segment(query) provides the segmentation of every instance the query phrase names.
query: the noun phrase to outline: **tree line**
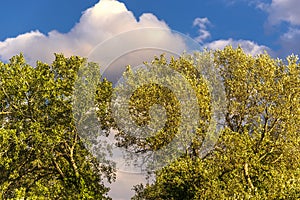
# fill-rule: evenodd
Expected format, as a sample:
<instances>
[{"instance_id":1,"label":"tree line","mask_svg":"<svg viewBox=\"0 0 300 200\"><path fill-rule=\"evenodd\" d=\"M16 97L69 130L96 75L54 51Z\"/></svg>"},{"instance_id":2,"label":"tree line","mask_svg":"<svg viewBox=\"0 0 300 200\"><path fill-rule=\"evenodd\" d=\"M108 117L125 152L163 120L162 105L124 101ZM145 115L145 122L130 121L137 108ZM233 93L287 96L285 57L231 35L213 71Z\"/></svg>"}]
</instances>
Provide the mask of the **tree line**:
<instances>
[{"instance_id":1,"label":"tree line","mask_svg":"<svg viewBox=\"0 0 300 200\"><path fill-rule=\"evenodd\" d=\"M164 55L154 58L151 65L163 65L182 74L196 93L199 123L191 142L184 153L160 169L151 172L155 179L153 183L134 185L135 194L132 199L256 199L300 199L300 70L298 56L292 55L283 60L273 58L266 53L255 56L246 54L240 47L235 49L228 46L221 50L198 52L193 55L186 55L168 60ZM38 62L34 67L27 64L22 53L11 58L8 63L0 62L0 195L2 199L111 199L108 195L109 187L104 185L104 180L110 183L115 180L116 172L114 164L110 162L101 162L87 148L79 134L74 120L73 99L74 89L79 70L83 66L96 66L86 59L77 56L65 57L61 54L55 54L55 59L52 64ZM149 109L153 104L159 104L165 108L168 119L162 129L156 135L143 138L138 138L120 128L114 118L111 101L115 89L110 81L102 77L97 86L94 98L98 120L102 130L109 136L111 129L117 130L115 137L117 146L127 149L134 153L144 154L157 151L167 144L176 136L181 122L180 103L169 89L155 84L145 86L137 89L130 99L130 114L138 125L144 125L148 123L151 116ZM226 101L222 112L224 119L212 149L202 157L201 148L207 134L212 134L209 129L213 108L211 92L200 71L207 64L220 74L219 79L223 82ZM129 65L123 75L129 77L134 73ZM208 60L212 63L202 62Z\"/></svg>"}]
</instances>

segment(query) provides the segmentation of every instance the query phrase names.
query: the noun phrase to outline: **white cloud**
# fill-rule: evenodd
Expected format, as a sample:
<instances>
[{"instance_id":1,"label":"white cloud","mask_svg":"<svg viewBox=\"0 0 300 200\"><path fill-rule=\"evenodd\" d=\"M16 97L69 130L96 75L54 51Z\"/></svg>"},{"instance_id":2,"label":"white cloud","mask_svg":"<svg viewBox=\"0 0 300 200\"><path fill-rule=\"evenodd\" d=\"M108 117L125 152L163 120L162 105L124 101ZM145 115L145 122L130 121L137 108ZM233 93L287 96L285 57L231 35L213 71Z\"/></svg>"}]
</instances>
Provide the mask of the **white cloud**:
<instances>
[{"instance_id":1,"label":"white cloud","mask_svg":"<svg viewBox=\"0 0 300 200\"><path fill-rule=\"evenodd\" d=\"M209 43L204 43L205 40L211 37L211 35L207 28L208 25L212 25L208 18L196 18L193 23L193 26L198 26L199 28L198 32L199 34L200 35L193 39L200 43L206 48L215 50L216 49L222 49L226 46L231 45L235 48L240 45L247 54L255 55L260 54L265 52L263 51L268 51L270 54L271 50L269 48L263 45L259 45L256 43L252 41L246 40L235 40L231 38L227 39L216 40ZM235 4L235 1L230 2Z\"/></svg>"},{"instance_id":2,"label":"white cloud","mask_svg":"<svg viewBox=\"0 0 300 200\"><path fill-rule=\"evenodd\" d=\"M10 38L0 42L0 59L6 61L13 56L22 52L24 53L25 57L30 64L35 64L36 59L37 60L50 63L54 58L54 53L63 53L67 56L76 55L87 57L90 51L98 44L114 36L127 31L145 28L158 28L165 29L164 35L158 35L154 36L141 34L128 39L131 43L141 44L141 41L147 41L159 43L161 47L173 44L170 48L183 48L182 44L179 44L180 40L172 35L170 30L166 23L157 19L154 15L149 13L141 15L137 21L132 12L128 11L126 7L123 3L113 0L101 0L94 6L86 10L81 17L79 22L67 33L60 33L54 30L45 35L38 31L34 31L20 35L15 38ZM115 51L112 49L106 49L106 54L110 51ZM124 40L125 44L128 40Z\"/></svg>"},{"instance_id":3,"label":"white cloud","mask_svg":"<svg viewBox=\"0 0 300 200\"><path fill-rule=\"evenodd\" d=\"M20 35L15 38L11 38L7 39L3 42L0 42L0 58L3 60L7 60L14 55L15 55L19 53L25 49L27 49L31 48L31 52L37 56L37 57L42 56L41 52L38 47L33 45L36 43L45 40L46 37L41 33L38 31L33 31L28 33L22 34ZM16 49L20 49L19 51Z\"/></svg>"},{"instance_id":4,"label":"white cloud","mask_svg":"<svg viewBox=\"0 0 300 200\"><path fill-rule=\"evenodd\" d=\"M269 14L268 20L271 25L274 25L279 24L282 22L287 22L291 24L292 25L300 25L300 11L299 13L300 1L298 0L272 0L271 4L267 5L266 5L262 8L265 9Z\"/></svg>"},{"instance_id":5,"label":"white cloud","mask_svg":"<svg viewBox=\"0 0 300 200\"><path fill-rule=\"evenodd\" d=\"M256 43L252 41L246 40L234 40L230 38L231 39L223 40L217 40L210 43L205 44L205 46L209 49L223 49L224 47L228 45L232 45L235 49L239 45L243 48L244 52L248 54L255 55L260 54L265 52L263 51L268 51L270 54L271 50L269 48L263 45L259 45Z\"/></svg>"},{"instance_id":6,"label":"white cloud","mask_svg":"<svg viewBox=\"0 0 300 200\"><path fill-rule=\"evenodd\" d=\"M193 26L197 26L199 27L198 32L199 36L198 36L194 38L197 42L202 43L203 43L203 41L211 37L211 35L209 31L207 29L207 25L210 25L211 24L209 20L207 19L209 18L196 18L193 23Z\"/></svg>"}]
</instances>

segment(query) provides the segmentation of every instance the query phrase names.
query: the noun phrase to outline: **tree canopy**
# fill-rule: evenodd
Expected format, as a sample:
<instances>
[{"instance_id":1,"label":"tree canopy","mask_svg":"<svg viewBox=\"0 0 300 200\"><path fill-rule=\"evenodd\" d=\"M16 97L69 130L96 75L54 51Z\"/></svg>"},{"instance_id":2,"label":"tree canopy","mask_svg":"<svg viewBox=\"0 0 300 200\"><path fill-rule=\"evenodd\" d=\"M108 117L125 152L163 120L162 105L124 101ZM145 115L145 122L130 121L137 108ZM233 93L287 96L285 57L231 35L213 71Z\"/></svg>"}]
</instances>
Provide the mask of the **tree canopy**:
<instances>
[{"instance_id":1,"label":"tree canopy","mask_svg":"<svg viewBox=\"0 0 300 200\"><path fill-rule=\"evenodd\" d=\"M55 61L50 65L38 61L36 67L29 66L22 55L15 56L6 64L0 62L0 186L0 193L1 199L18 199L22 198L39 199L83 199L87 198L98 199L109 199L107 195L108 189L103 183L104 177L111 181L114 177L114 171L112 167L99 163L87 150L83 144L77 132L73 119L71 99L73 93L74 83L79 67L85 64L87 60L74 56L67 58L57 53Z\"/></svg>"},{"instance_id":2,"label":"tree canopy","mask_svg":"<svg viewBox=\"0 0 300 200\"><path fill-rule=\"evenodd\" d=\"M187 154L169 165L155 172L156 177L154 184L140 185L135 186L136 194L132 199L299 199L300 189L300 153L299 149L300 119L300 69L297 55L289 56L286 61L271 58L267 53L255 56L245 54L241 48L234 49L229 46L224 49L213 52L215 67L219 69L225 86L226 96L225 123L214 149L203 158L199 157L195 159Z\"/></svg>"},{"instance_id":3,"label":"tree canopy","mask_svg":"<svg viewBox=\"0 0 300 200\"><path fill-rule=\"evenodd\" d=\"M291 55L285 60L275 59L266 53L255 56L248 55L239 47L235 49L229 46L221 50L200 52L168 60L165 56L155 57L151 63L146 64L147 71L134 71L129 65L123 75L124 82L117 87L105 78L97 82L93 99L101 129L107 136L115 132L116 145L129 151L127 161L138 162L133 155L144 155L153 160L144 168L155 177L154 182L134 186L135 196L131 199L168 199L172 200L195 199L300 199L300 65L297 56ZM110 199L107 194L109 188L104 185L104 179L111 183L115 178L115 169L113 163L97 159L89 150L79 132L84 132L84 126L77 126L73 117L82 116L74 108L74 93L76 87L84 89L85 85L75 85L80 72L87 80L99 66L95 63L88 63L86 59L75 56L68 58L56 53L53 64L38 62L35 67L29 66L22 55L13 56L8 63L0 63L0 195L2 199L28 198L35 199ZM182 100L179 93L187 87L182 80L169 78L169 69L182 75L194 93ZM161 159L167 162L160 168L155 168L152 164ZM148 134L146 127L158 127L158 131ZM134 120L135 126L127 126L126 118ZM195 120L197 125L185 123L185 119ZM156 78L156 74L167 79L160 83ZM181 138L177 134L191 131L193 132ZM183 100L193 104L183 109ZM128 99L128 105L116 103L124 101L123 97ZM176 154L178 144L182 144L180 154ZM224 100L214 94L221 94L224 89ZM168 147L160 154L154 154L166 146ZM179 141L173 146L167 146L174 140ZM79 71L90 67L94 70ZM134 93L130 94L126 93L128 88ZM85 109L83 104L78 103L79 107ZM146 76L150 81L143 81ZM84 97L76 100L84 101ZM162 115L166 121L160 120ZM166 160L165 154L169 155Z\"/></svg>"}]
</instances>

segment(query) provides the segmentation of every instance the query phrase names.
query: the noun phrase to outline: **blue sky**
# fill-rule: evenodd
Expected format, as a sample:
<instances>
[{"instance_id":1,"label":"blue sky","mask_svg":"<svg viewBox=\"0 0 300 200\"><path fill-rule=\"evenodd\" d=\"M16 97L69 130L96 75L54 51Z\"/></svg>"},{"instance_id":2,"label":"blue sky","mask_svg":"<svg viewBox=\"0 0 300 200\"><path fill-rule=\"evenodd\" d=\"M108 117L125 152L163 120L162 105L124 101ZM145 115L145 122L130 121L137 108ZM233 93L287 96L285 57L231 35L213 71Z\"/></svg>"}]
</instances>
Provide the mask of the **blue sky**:
<instances>
[{"instance_id":1,"label":"blue sky","mask_svg":"<svg viewBox=\"0 0 300 200\"><path fill-rule=\"evenodd\" d=\"M136 17L140 16L142 13L149 12L155 14L158 18L167 22L170 27L183 33L187 33L194 37L197 33L197 28L192 26L194 19L198 17L202 18L204 17L208 18L211 23L210 29L212 36L209 40L216 39L227 38L232 37L238 39L247 38L252 40L256 39L259 42L265 43L267 39L264 34L258 34L251 29L258 30L263 33L263 24L266 17L265 13L248 5L245 2L241 3L229 4L221 0L191 0L183 2L184 1L169 1L171 0L161 1L157 0L151 1L144 0L138 1L133 0L123 1L130 10L132 10Z\"/></svg>"},{"instance_id":2,"label":"blue sky","mask_svg":"<svg viewBox=\"0 0 300 200\"><path fill-rule=\"evenodd\" d=\"M197 30L192 25L193 20L198 17L206 17L211 21L212 25L210 29L212 36L211 40L232 37L236 39L247 39L254 40L260 43L267 43L273 45L275 37L264 34L264 25L267 15L266 13L252 6L248 6L246 2L238 2L230 5L223 0L190 0L183 4L183 1L159 0L122 0L126 5L128 10L132 11L137 18L144 13L152 13L160 19L165 21L172 29L195 36ZM72 1L68 0L60 1L56 0L48 1L29 0L31 1L7 1L1 2L1 7L5 9L0 13L1 21L1 27L6 27L0 30L0 41L10 37L15 37L21 33L28 32L32 30L38 30L46 34L52 30L57 30L61 32L68 32L80 18L81 12L99 1L91 0L86 1L78 0Z\"/></svg>"},{"instance_id":3,"label":"blue sky","mask_svg":"<svg viewBox=\"0 0 300 200\"><path fill-rule=\"evenodd\" d=\"M274 56L279 57L283 57L291 53L299 54L300 24L300 15L297 8L300 8L300 1L294 0L247 0L193 0L181 1L163 0L119 0L126 5L128 13L132 12L138 22L139 17L145 13L150 13L157 18L158 21L164 21L169 28L187 35L195 39L205 31L206 36L202 35L201 44L210 48L221 48L226 44L231 44L235 46L240 43L250 53L255 54L267 50ZM67 34L79 23L84 11L98 3L98 0L67 0L61 1L57 0L45 1L34 0L22 1L15 1L1 1L0 24L2 28L0 30L0 58L4 61L21 51L28 57L32 61L38 59L48 61L47 56L39 55L35 56L26 45L30 45L29 38L19 39L18 42L14 39L20 35L32 32L42 34L47 37L51 31L55 30L58 34ZM192 25L196 18L207 19L201 25ZM64 51L62 47L51 47L51 51ZM12 38L13 41L10 41L8 46L7 38ZM104 16L109 16L112 14L108 12ZM114 35L113 30L109 35ZM96 41L101 43L101 38ZM78 53L78 50L72 53ZM101 29L101 25L97 28ZM252 48L256 48L255 52Z\"/></svg>"},{"instance_id":4,"label":"blue sky","mask_svg":"<svg viewBox=\"0 0 300 200\"><path fill-rule=\"evenodd\" d=\"M201 46L213 49L221 48L230 44L234 46L241 45L247 53L254 55L261 53L265 50L276 57L284 57L292 53L300 54L300 0L187 0L183 1L173 0L122 0L118 1L110 0L33 0L21 1L11 0L0 2L1 9L0 16L0 60L5 62L13 56L22 52L29 63L34 64L36 60L51 62L55 52L63 52L66 56L75 55L86 56L100 43L125 31L148 27L156 27L178 31L189 36L197 41ZM118 173L119 180L113 185L111 194L114 199L129 199L131 186L142 181L142 177L132 174ZM145 40L145 35L141 35L135 38L128 38L128 45ZM162 38L166 45L173 44L173 40L169 38ZM105 49L105 53L111 54L115 49Z\"/></svg>"},{"instance_id":5,"label":"blue sky","mask_svg":"<svg viewBox=\"0 0 300 200\"><path fill-rule=\"evenodd\" d=\"M61 32L68 32L80 18L83 11L92 6L98 2L97 0L65 0L61 1L57 0L45 0L41 1L39 0L34 0L22 1L13 0L9 1L0 1L1 10L0 15L1 20L0 23L3 28L0 29L0 40L3 40L9 37L15 37L22 33L30 32L32 30L38 30L46 34L52 30L57 30Z\"/></svg>"}]
</instances>

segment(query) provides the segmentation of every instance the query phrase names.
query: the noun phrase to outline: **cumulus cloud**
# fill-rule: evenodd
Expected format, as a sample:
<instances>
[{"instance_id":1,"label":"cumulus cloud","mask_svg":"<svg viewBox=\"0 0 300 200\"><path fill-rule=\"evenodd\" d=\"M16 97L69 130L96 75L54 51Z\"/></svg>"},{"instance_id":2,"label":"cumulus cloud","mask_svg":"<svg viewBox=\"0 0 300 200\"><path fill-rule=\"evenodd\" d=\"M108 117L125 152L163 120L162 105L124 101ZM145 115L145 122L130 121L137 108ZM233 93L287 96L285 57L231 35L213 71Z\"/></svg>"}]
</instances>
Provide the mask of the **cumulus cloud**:
<instances>
[{"instance_id":1,"label":"cumulus cloud","mask_svg":"<svg viewBox=\"0 0 300 200\"><path fill-rule=\"evenodd\" d=\"M193 23L193 26L197 26L199 27L198 32L199 35L198 36L194 38L197 42L202 43L203 43L203 41L211 37L211 35L209 31L207 29L207 25L210 25L211 23L208 19L208 18L204 17L206 18L196 18Z\"/></svg>"},{"instance_id":2,"label":"cumulus cloud","mask_svg":"<svg viewBox=\"0 0 300 200\"><path fill-rule=\"evenodd\" d=\"M230 39L224 40L217 40L210 43L205 44L205 46L209 49L223 49L225 46L230 45L234 47L235 48L239 46L240 45L247 54L255 55L260 54L265 52L263 51L268 51L270 54L271 50L268 47L263 45L259 45L256 43L252 41L246 40L233 40L231 37Z\"/></svg>"},{"instance_id":3,"label":"cumulus cloud","mask_svg":"<svg viewBox=\"0 0 300 200\"><path fill-rule=\"evenodd\" d=\"M154 15L149 13L141 15L137 21L132 12L128 11L126 7L123 3L113 0L101 0L94 6L86 10L81 17L79 22L67 33L61 33L55 30L48 33L47 35L43 34L37 30L22 34L14 38L9 38L4 41L0 42L0 59L6 61L13 56L22 52L24 53L25 57L30 64L34 64L36 60L50 63L54 57L53 53L63 53L67 56L76 55L87 57L92 49L100 43L114 36L127 31L145 28L157 28L169 30L169 32L165 31L163 35L158 35L154 36L142 34L123 40L122 42L129 41L125 44L120 43L120 47L129 44L141 44L141 41L146 41L158 44L162 47L173 44L174 48L184 48L176 36L174 37L166 23L157 19ZM106 54L110 51L115 51L112 49L106 49Z\"/></svg>"}]
</instances>

